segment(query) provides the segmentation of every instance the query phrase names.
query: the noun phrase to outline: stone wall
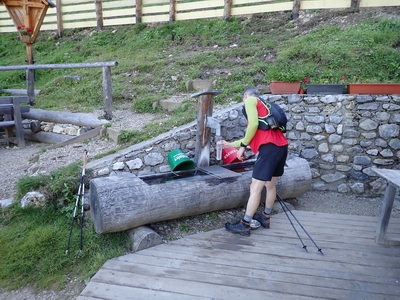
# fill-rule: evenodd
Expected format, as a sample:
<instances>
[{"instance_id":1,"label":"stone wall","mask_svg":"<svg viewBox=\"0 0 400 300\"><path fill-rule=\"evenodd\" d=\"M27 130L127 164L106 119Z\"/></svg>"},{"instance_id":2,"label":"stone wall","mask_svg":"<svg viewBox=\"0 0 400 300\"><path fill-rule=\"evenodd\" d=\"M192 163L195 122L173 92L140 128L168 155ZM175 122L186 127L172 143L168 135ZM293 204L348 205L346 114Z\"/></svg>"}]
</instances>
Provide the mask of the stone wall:
<instances>
[{"instance_id":1,"label":"stone wall","mask_svg":"<svg viewBox=\"0 0 400 300\"><path fill-rule=\"evenodd\" d=\"M386 183L380 179L372 172L371 167L399 169L400 149L400 95L294 95L267 95L270 101L278 103L286 111L288 118L288 131L286 135L289 141L289 150L291 154L299 156L308 160L312 171L313 181L312 188L316 190L331 190L346 193L382 192ZM196 131L196 122L192 122L155 138L129 147L120 152L89 163L88 168L94 170L96 176L106 176L113 175L119 172L131 172L137 175L171 171L166 157L171 150L178 148L186 152L190 158L194 158ZM245 130L246 122L241 112L242 104L240 103L213 114L215 118L221 121L222 127L222 137L227 140L233 140L243 137ZM215 160L214 148L211 148L211 157L210 164L222 164ZM252 157L252 152L247 150L246 154L248 158Z\"/></svg>"}]
</instances>

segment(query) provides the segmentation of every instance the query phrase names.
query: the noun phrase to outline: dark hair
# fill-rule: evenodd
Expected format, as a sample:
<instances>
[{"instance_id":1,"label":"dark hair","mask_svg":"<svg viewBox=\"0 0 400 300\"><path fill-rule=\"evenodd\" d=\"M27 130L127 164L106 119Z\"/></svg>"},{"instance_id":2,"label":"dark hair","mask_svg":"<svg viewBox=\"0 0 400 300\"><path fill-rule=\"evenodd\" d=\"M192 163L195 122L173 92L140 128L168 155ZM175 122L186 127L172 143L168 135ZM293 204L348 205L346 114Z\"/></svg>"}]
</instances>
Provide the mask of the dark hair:
<instances>
[{"instance_id":1,"label":"dark hair","mask_svg":"<svg viewBox=\"0 0 400 300\"><path fill-rule=\"evenodd\" d=\"M259 92L257 88L252 86L247 86L249 87L246 87L243 94L249 96L258 96L259 94Z\"/></svg>"}]
</instances>

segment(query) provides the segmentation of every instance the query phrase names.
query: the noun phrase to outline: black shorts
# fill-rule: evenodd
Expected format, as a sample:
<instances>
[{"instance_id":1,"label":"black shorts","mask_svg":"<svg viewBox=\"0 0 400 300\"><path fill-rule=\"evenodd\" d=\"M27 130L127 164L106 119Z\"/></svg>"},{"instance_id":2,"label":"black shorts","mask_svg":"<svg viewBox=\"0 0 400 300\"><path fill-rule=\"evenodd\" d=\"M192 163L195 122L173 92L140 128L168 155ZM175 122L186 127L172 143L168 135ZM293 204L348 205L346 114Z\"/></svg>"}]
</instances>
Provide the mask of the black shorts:
<instances>
[{"instance_id":1,"label":"black shorts","mask_svg":"<svg viewBox=\"0 0 400 300\"><path fill-rule=\"evenodd\" d=\"M282 176L284 172L284 168L288 152L288 146L277 146L271 143L267 143L260 146L258 156L256 161L254 165L252 177L259 180L266 181L270 181L274 177Z\"/></svg>"}]
</instances>

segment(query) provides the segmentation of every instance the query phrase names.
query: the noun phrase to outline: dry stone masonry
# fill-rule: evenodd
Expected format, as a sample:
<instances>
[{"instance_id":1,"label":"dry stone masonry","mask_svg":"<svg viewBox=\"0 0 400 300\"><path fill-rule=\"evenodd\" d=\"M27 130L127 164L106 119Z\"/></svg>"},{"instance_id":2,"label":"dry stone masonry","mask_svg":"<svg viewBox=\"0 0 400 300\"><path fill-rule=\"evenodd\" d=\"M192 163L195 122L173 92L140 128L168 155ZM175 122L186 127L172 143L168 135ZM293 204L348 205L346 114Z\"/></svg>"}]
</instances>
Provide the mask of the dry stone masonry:
<instances>
[{"instance_id":1,"label":"dry stone masonry","mask_svg":"<svg viewBox=\"0 0 400 300\"><path fill-rule=\"evenodd\" d=\"M289 150L292 155L296 155L305 159L309 162L312 171L313 181L312 189L338 191L344 193L374 193L384 191L386 183L370 170L375 167L395 169L399 169L400 149L400 95L306 95L294 94L292 95L267 95L269 101L273 101L279 104L286 112L289 120L286 135L289 141ZM196 122L192 122L155 138L129 147L123 151L89 163L88 167L94 170L96 176L112 176L118 173L129 172L139 175L170 171L167 158L169 152L176 148L182 149L190 158L194 158L196 131ZM223 138L227 140L237 139L243 136L246 128L246 121L241 112L242 104L240 103L215 113L214 117L221 122ZM210 164L221 164L215 160L214 150L212 147ZM247 155L252 155L248 150Z\"/></svg>"}]
</instances>

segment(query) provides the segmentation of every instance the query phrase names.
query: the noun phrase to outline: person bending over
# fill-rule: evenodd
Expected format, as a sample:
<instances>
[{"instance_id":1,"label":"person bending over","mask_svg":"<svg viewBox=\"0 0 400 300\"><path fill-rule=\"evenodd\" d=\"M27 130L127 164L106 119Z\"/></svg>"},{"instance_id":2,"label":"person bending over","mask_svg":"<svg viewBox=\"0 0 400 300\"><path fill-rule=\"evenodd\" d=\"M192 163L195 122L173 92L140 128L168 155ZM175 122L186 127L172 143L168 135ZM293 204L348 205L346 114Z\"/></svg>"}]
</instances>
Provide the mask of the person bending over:
<instances>
[{"instance_id":1,"label":"person bending over","mask_svg":"<svg viewBox=\"0 0 400 300\"><path fill-rule=\"evenodd\" d=\"M252 180L250 187L250 195L248 200L244 217L235 223L226 223L225 227L227 231L245 236L249 236L251 231L250 222L254 219L258 221L265 228L270 228L270 216L276 197L276 183L279 177L283 175L285 162L287 157L288 149L288 142L282 131L273 129L265 130L258 129L258 117L268 115L269 113L268 109L259 98L259 93L257 88L253 87L248 87L244 90L243 99L244 105L247 116L247 126L244 138L233 142L228 142L222 139L221 144L223 148L240 147L237 153L238 159L243 160L246 147L249 146L254 153L258 155L253 169ZM261 213L256 212L260 204L261 194L264 187L266 187L266 198L264 211Z\"/></svg>"}]
</instances>

